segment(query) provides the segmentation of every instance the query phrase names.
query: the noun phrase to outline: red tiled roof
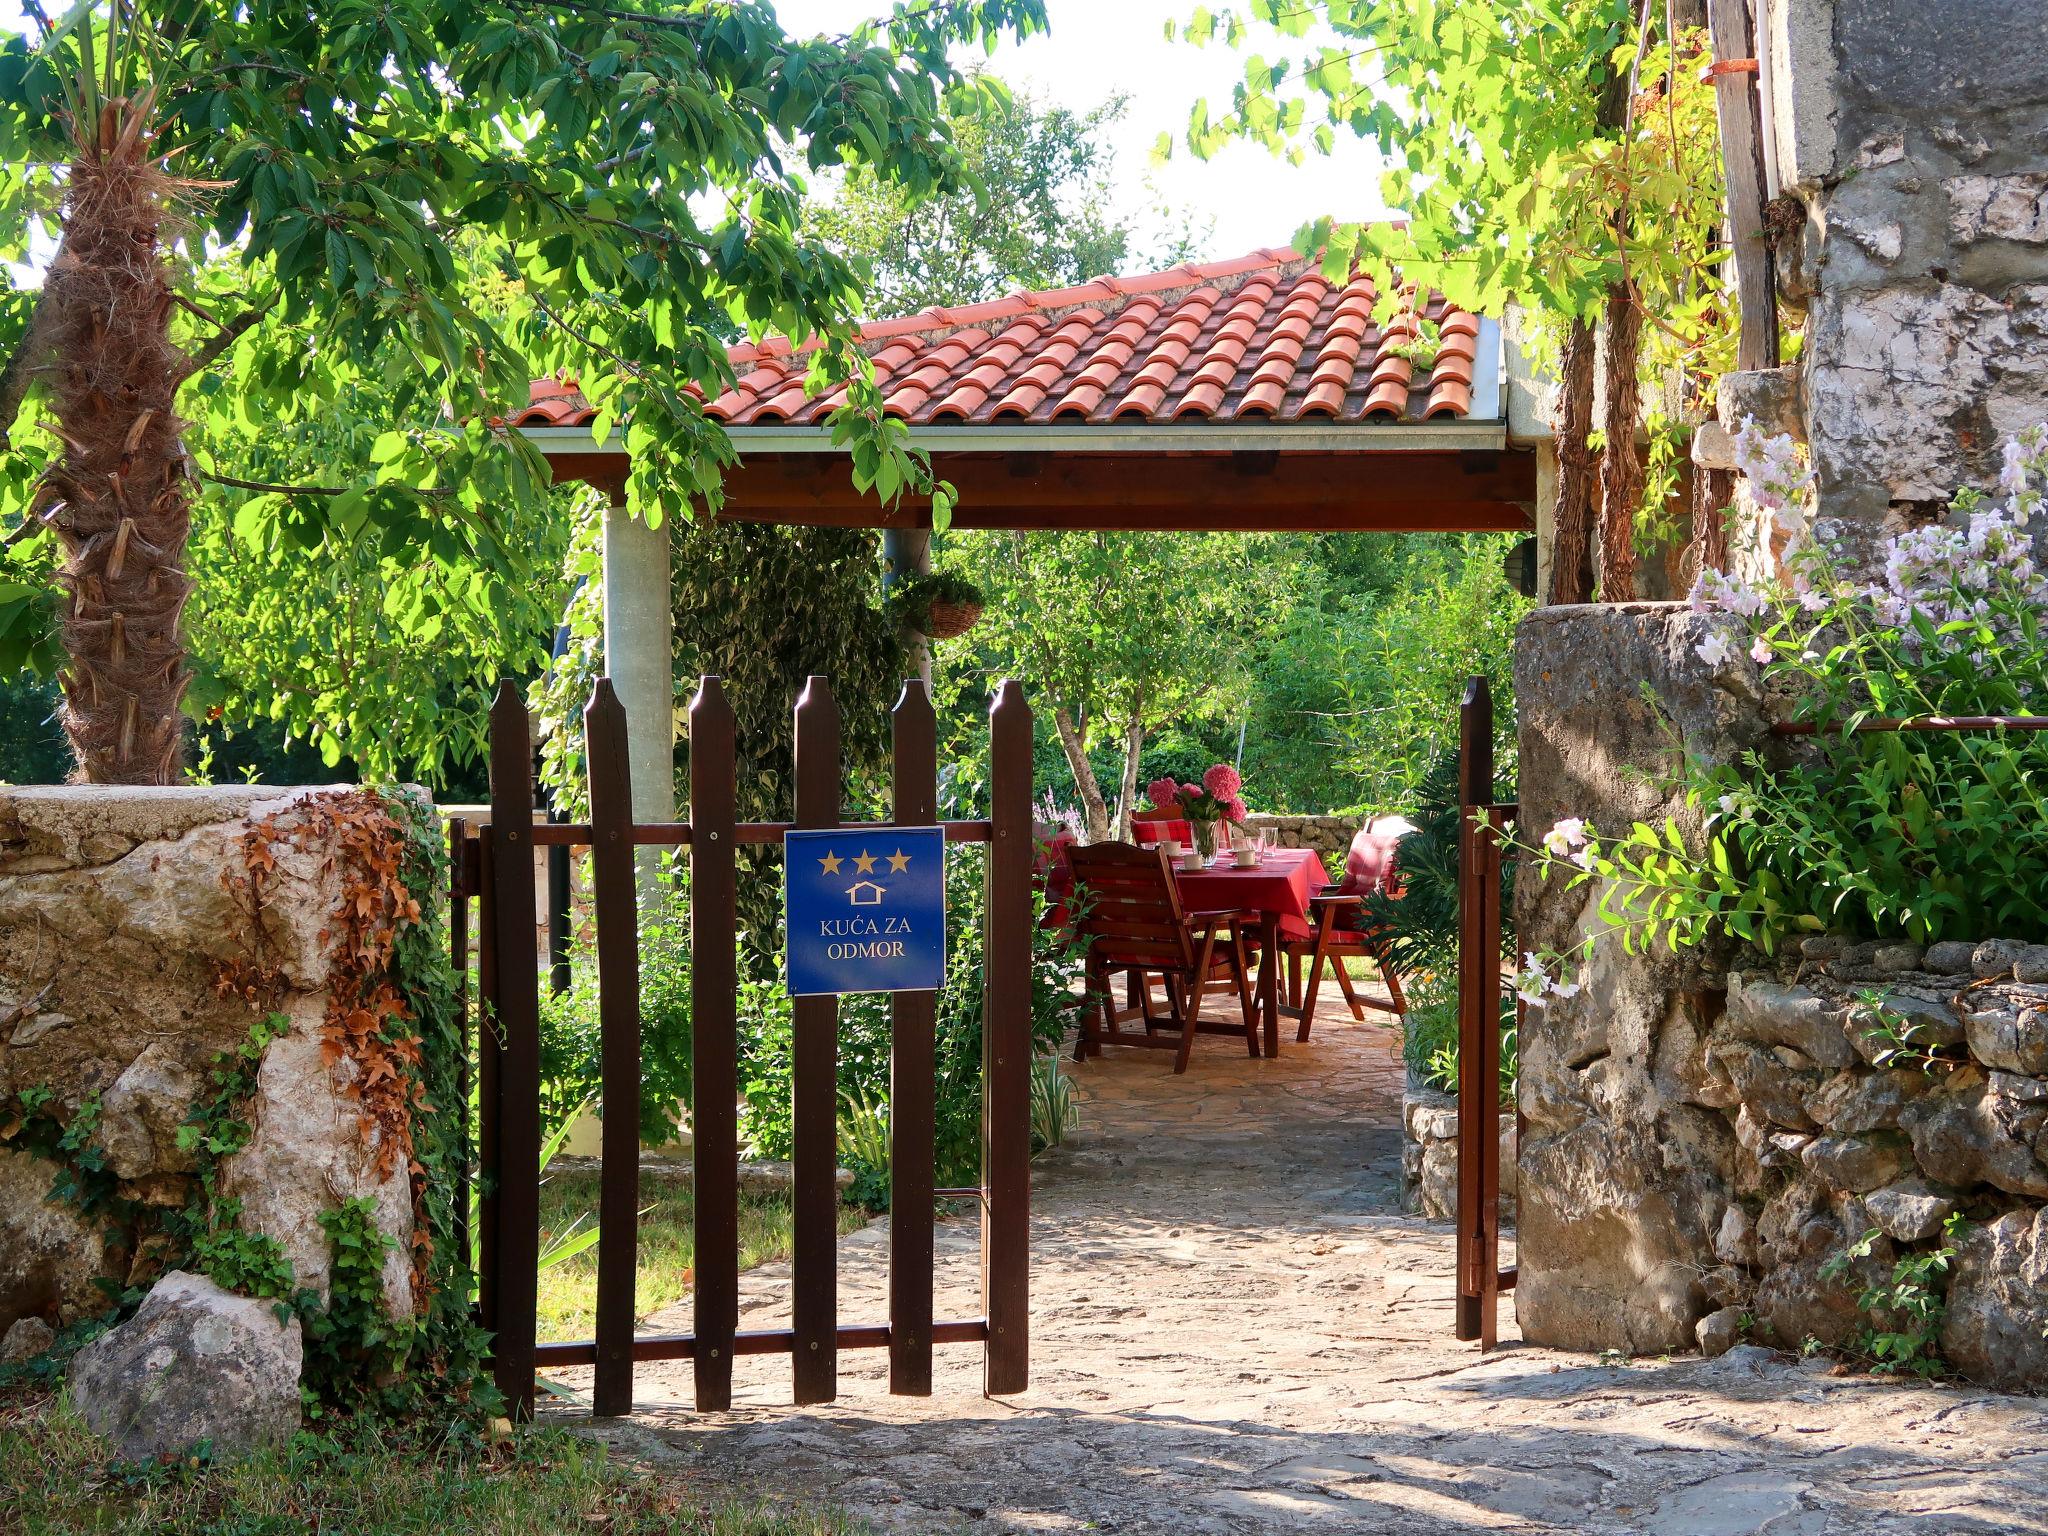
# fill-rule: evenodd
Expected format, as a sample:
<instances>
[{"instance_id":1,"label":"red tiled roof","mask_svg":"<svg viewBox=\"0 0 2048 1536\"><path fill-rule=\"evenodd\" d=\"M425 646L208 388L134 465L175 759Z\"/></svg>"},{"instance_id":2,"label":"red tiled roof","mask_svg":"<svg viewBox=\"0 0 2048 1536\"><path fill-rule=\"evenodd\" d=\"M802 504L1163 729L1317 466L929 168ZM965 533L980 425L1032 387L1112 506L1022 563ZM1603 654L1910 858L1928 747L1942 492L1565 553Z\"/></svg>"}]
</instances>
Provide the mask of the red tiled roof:
<instances>
[{"instance_id":1,"label":"red tiled roof","mask_svg":"<svg viewBox=\"0 0 2048 1536\"><path fill-rule=\"evenodd\" d=\"M1412 300L1382 331L1373 321L1374 285L1363 273L1334 285L1306 258L1282 248L1134 277L1103 277L1059 291L1015 293L996 300L869 323L859 332L892 414L915 424L1297 420L1383 421L1463 418L1471 406L1479 320L1432 294L1421 313L1439 324L1440 346L1434 368L1423 377L1388 347L1421 330ZM705 406L707 415L729 425L817 424L840 402L840 391L812 399L803 391L809 348L772 337L728 350L738 383ZM541 379L513 426L582 425L595 415L572 384Z\"/></svg>"}]
</instances>

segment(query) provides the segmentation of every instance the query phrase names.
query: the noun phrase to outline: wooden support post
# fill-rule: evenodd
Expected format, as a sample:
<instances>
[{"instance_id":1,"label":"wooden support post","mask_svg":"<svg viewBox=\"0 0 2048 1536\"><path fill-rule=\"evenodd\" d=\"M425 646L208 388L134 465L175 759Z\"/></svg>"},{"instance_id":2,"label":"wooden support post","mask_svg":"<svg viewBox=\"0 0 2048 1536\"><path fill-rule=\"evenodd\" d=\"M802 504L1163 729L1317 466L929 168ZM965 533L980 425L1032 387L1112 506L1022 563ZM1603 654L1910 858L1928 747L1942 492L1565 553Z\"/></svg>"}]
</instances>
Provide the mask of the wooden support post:
<instances>
[{"instance_id":1,"label":"wooden support post","mask_svg":"<svg viewBox=\"0 0 2048 1536\"><path fill-rule=\"evenodd\" d=\"M836 1395L837 1328L836 1251L837 1000L828 995L793 998L793 1301L795 1402L800 1405L831 1401ZM840 818L840 716L827 678L812 675L795 708L795 825L800 828L836 828Z\"/></svg>"},{"instance_id":2,"label":"wooden support post","mask_svg":"<svg viewBox=\"0 0 2048 1536\"><path fill-rule=\"evenodd\" d=\"M1736 366L1743 371L1776 367L1780 361L1774 253L1765 236L1766 170L1758 101L1757 72L1752 65L1759 47L1745 0L1707 0L1714 67L1715 98L1723 159L1730 233L1740 310Z\"/></svg>"},{"instance_id":3,"label":"wooden support post","mask_svg":"<svg viewBox=\"0 0 2048 1536\"><path fill-rule=\"evenodd\" d=\"M694 1331L697 1345L693 1360L697 1408L702 1412L730 1408L733 1348L738 1317L736 985L735 740L733 715L717 676L703 676L689 710L693 1099L692 1109L695 1255Z\"/></svg>"},{"instance_id":4,"label":"wooden support post","mask_svg":"<svg viewBox=\"0 0 2048 1536\"><path fill-rule=\"evenodd\" d=\"M890 1391L900 1395L930 1395L932 1384L935 1144L935 1086L934 1043L936 996L930 992L900 992L892 995L892 1051L890 1105ZM936 761L936 720L927 684L921 679L907 679L893 712L893 817L899 826L929 826L937 822Z\"/></svg>"},{"instance_id":5,"label":"wooden support post","mask_svg":"<svg viewBox=\"0 0 2048 1536\"><path fill-rule=\"evenodd\" d=\"M985 1391L990 1395L1022 1392L1028 1384L1029 1300L1029 1103L1032 1044L1031 1013L1032 718L1021 685L1005 679L993 700L990 726L992 835L988 860L988 898L985 930L983 1182L986 1190L983 1215L982 1280L989 1334L985 1348Z\"/></svg>"},{"instance_id":6,"label":"wooden support post","mask_svg":"<svg viewBox=\"0 0 2048 1536\"><path fill-rule=\"evenodd\" d=\"M497 996L501 1042L498 1078L498 1187L495 1379L514 1419L531 1418L534 1404L534 1349L536 1332L540 1123L539 1108L538 961L534 931L536 884L532 846L534 801L529 717L520 689L510 680L502 681L491 711L490 760Z\"/></svg>"},{"instance_id":7,"label":"wooden support post","mask_svg":"<svg viewBox=\"0 0 2048 1536\"><path fill-rule=\"evenodd\" d=\"M1486 1036L1497 1009L1500 963L1497 930L1484 927L1482 822L1493 799L1493 721L1489 686L1484 676L1471 677L1460 704L1459 955L1459 1043L1458 1092L1461 1149L1457 1193L1456 1232L1457 1292L1455 1334L1462 1341L1482 1336L1481 1291L1478 1274L1484 1199L1481 1160L1471 1154L1470 1142L1482 1118L1484 1094L1497 1094L1497 1084L1485 1083Z\"/></svg>"},{"instance_id":8,"label":"wooden support post","mask_svg":"<svg viewBox=\"0 0 2048 1536\"><path fill-rule=\"evenodd\" d=\"M609 679L600 677L584 714L590 797L593 887L599 983L602 1128L593 1411L596 1416L619 1416L631 1411L637 1246L641 1053L637 892L627 717Z\"/></svg>"}]
</instances>

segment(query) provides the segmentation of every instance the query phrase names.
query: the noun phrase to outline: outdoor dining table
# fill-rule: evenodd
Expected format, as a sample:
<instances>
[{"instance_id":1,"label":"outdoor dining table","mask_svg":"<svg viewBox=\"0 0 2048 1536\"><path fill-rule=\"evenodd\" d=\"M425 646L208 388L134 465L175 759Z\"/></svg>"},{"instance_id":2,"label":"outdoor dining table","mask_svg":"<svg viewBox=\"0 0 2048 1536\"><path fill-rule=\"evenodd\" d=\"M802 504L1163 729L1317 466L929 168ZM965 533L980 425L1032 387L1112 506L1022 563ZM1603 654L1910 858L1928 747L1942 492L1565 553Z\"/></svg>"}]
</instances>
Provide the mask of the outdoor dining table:
<instances>
[{"instance_id":1,"label":"outdoor dining table","mask_svg":"<svg viewBox=\"0 0 2048 1536\"><path fill-rule=\"evenodd\" d=\"M1198 872L1175 867L1174 874L1184 910L1191 912L1234 911L1258 916L1262 955L1257 984L1265 1057L1278 1056L1279 978L1282 941L1306 939L1311 935L1311 900L1331 882L1318 854L1310 849L1273 849L1263 854L1259 866L1243 870L1230 863L1228 854Z\"/></svg>"}]
</instances>

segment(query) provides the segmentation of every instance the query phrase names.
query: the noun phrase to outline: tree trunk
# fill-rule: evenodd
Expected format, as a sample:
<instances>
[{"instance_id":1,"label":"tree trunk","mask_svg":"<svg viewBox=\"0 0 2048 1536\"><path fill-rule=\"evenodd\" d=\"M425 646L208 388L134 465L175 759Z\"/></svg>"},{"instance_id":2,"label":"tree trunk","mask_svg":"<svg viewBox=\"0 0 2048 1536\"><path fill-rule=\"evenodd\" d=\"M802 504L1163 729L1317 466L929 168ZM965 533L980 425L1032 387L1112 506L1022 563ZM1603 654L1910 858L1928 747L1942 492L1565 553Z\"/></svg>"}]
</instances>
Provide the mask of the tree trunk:
<instances>
[{"instance_id":1,"label":"tree trunk","mask_svg":"<svg viewBox=\"0 0 2048 1536\"><path fill-rule=\"evenodd\" d=\"M1140 719L1133 717L1125 726L1124 755L1115 821L1115 836L1122 840L1131 840L1138 785L1140 758L1145 737L1145 729Z\"/></svg>"},{"instance_id":2,"label":"tree trunk","mask_svg":"<svg viewBox=\"0 0 2048 1536\"><path fill-rule=\"evenodd\" d=\"M1593 416L1596 337L1590 323L1575 319L1567 333L1561 354L1556 439L1559 464L1553 531L1553 553L1548 601L1555 605L1587 602L1591 595L1590 538L1600 467L1599 456L1587 442Z\"/></svg>"},{"instance_id":3,"label":"tree trunk","mask_svg":"<svg viewBox=\"0 0 2048 1536\"><path fill-rule=\"evenodd\" d=\"M46 473L39 494L51 508L64 555L59 579L68 591L60 632L70 662L62 675L62 719L83 783L170 784L181 778L184 743L180 701L188 682L180 617L191 587L182 565L190 523L187 472L174 396L188 363L169 338L173 288L159 230L170 182L151 158L148 95L137 102L111 101L93 124L82 124L67 187L63 251L45 278L52 309L47 372L62 451Z\"/></svg>"},{"instance_id":4,"label":"tree trunk","mask_svg":"<svg viewBox=\"0 0 2048 1536\"><path fill-rule=\"evenodd\" d=\"M1088 758L1085 735L1077 726L1070 710L1063 704L1056 704L1053 713L1057 733L1081 798L1089 842L1106 842L1110 838L1109 814L1105 799Z\"/></svg>"},{"instance_id":5,"label":"tree trunk","mask_svg":"<svg viewBox=\"0 0 2048 1536\"><path fill-rule=\"evenodd\" d=\"M1688 579L1695 580L1704 571L1726 572L1728 558L1726 510L1733 496L1733 473L1729 471L1693 465L1691 484L1691 534Z\"/></svg>"},{"instance_id":6,"label":"tree trunk","mask_svg":"<svg viewBox=\"0 0 2048 1536\"><path fill-rule=\"evenodd\" d=\"M1600 599L1604 602L1626 602L1635 597L1635 555L1633 547L1635 516L1643 494L1645 471L1636 435L1640 412L1637 370L1641 324L1639 295L1631 279L1613 283L1608 290L1606 324L1606 444L1602 474L1600 529Z\"/></svg>"}]
</instances>

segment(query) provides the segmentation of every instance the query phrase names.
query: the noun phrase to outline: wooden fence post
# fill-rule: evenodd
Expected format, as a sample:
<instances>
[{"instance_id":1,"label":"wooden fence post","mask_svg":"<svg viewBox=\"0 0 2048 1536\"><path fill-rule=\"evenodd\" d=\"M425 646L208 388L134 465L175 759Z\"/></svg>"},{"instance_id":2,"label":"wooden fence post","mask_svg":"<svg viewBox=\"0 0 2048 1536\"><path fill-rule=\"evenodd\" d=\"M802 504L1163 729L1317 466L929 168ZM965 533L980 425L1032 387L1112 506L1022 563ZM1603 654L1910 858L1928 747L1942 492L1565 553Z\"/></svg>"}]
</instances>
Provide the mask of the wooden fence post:
<instances>
[{"instance_id":1,"label":"wooden fence post","mask_svg":"<svg viewBox=\"0 0 2048 1536\"><path fill-rule=\"evenodd\" d=\"M598 678L584 716L590 799L593 892L599 984L602 1125L593 1413L601 1417L629 1413L632 1404L637 1244L641 1054L638 955L638 900L626 714L607 676Z\"/></svg>"},{"instance_id":2,"label":"wooden fence post","mask_svg":"<svg viewBox=\"0 0 2048 1536\"><path fill-rule=\"evenodd\" d=\"M995 696L990 715L991 819L985 947L982 1281L989 1332L985 1350L985 1391L991 1395L1023 1392L1028 1382L1029 1304L1029 1104L1032 1045L1031 995L1032 719L1021 685L1005 679Z\"/></svg>"},{"instance_id":3,"label":"wooden fence post","mask_svg":"<svg viewBox=\"0 0 2048 1536\"><path fill-rule=\"evenodd\" d=\"M799 1405L831 1401L836 1395L837 1327L837 998L824 995L793 998L793 1367L795 1402ZM795 708L795 827L834 828L840 821L840 713L827 678L811 675Z\"/></svg>"},{"instance_id":4,"label":"wooden fence post","mask_svg":"<svg viewBox=\"0 0 2048 1536\"><path fill-rule=\"evenodd\" d=\"M1482 1298L1491 1291L1480 1274L1484 1250L1487 1157L1479 1141L1488 1094L1497 1107L1499 958L1497 896L1490 929L1484 893L1492 833L1490 808L1494 798L1493 713L1489 686L1485 676L1473 676L1460 703L1459 832L1459 1052L1458 1089L1460 1144L1456 1221L1457 1287L1455 1334L1461 1340L1480 1339L1492 1326L1483 1316ZM1498 1188L1498 1134L1493 1142L1494 1188ZM1486 1078L1487 1061L1495 1063L1492 1081Z\"/></svg>"},{"instance_id":5,"label":"wooden fence post","mask_svg":"<svg viewBox=\"0 0 2048 1536\"><path fill-rule=\"evenodd\" d=\"M890 1110L891 1209L889 1303L891 1393L929 1396L932 1380L935 1147L934 1038L937 996L929 991L892 994L892 1052ZM907 678L893 712L893 818L899 826L927 826L937 822L936 767L936 719L926 682Z\"/></svg>"},{"instance_id":6,"label":"wooden fence post","mask_svg":"<svg viewBox=\"0 0 2048 1536\"><path fill-rule=\"evenodd\" d=\"M514 1418L531 1418L533 1409L538 1257L539 1109L538 971L534 924L536 892L532 840L534 802L529 717L520 689L508 679L501 683L492 708L490 730L491 827L496 986L501 1044L497 1076L497 1193L494 1376Z\"/></svg>"},{"instance_id":7,"label":"wooden fence post","mask_svg":"<svg viewBox=\"0 0 2048 1536\"><path fill-rule=\"evenodd\" d=\"M691 899L694 1225L695 1232L694 1375L698 1410L721 1411L730 1408L733 1346L738 1317L736 985L735 732L733 715L717 676L702 676L688 716Z\"/></svg>"}]
</instances>

